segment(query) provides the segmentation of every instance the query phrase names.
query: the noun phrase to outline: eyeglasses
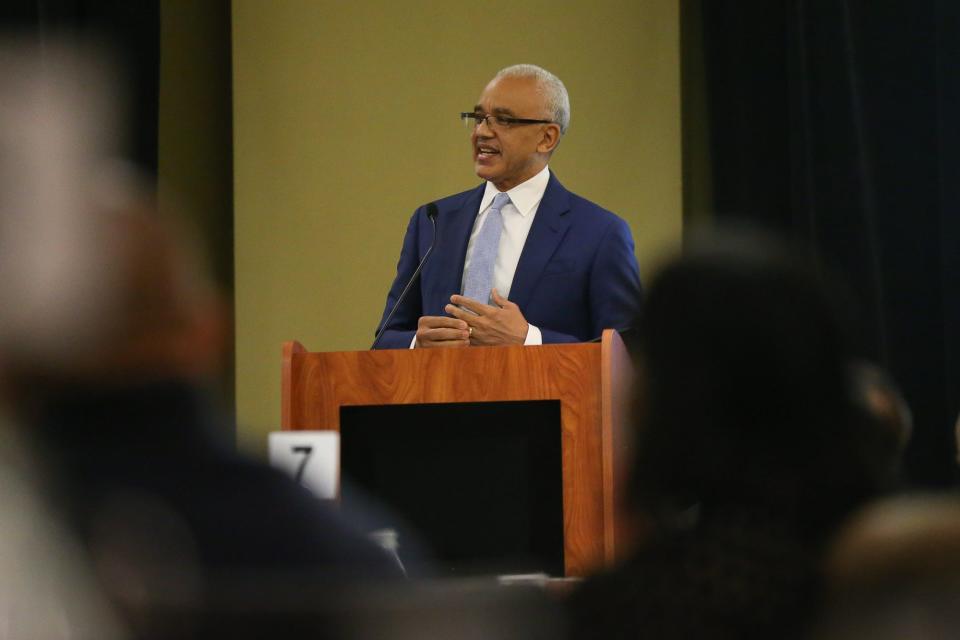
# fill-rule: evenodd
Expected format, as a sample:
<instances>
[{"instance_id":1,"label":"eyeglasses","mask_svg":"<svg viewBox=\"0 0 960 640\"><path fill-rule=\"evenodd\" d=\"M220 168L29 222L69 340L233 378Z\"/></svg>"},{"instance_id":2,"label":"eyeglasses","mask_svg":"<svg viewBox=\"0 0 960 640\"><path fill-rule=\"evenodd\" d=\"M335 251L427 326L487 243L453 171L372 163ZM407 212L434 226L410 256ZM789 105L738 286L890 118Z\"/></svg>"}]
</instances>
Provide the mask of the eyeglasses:
<instances>
[{"instance_id":1,"label":"eyeglasses","mask_svg":"<svg viewBox=\"0 0 960 640\"><path fill-rule=\"evenodd\" d=\"M517 118L501 115L478 113L480 112L461 112L460 116L464 123L469 128L474 128L479 126L481 122L485 122L489 128L509 128L515 125L544 124L553 124L552 120L533 119Z\"/></svg>"}]
</instances>

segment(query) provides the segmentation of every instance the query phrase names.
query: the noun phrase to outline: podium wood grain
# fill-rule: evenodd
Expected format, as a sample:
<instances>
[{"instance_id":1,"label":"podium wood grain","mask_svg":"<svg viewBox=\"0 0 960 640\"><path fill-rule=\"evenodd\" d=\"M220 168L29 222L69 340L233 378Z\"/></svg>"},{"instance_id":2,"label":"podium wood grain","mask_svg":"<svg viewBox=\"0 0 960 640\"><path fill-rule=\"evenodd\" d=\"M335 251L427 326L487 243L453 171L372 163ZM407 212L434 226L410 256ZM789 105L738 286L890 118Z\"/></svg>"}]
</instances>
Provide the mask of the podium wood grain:
<instances>
[{"instance_id":1,"label":"podium wood grain","mask_svg":"<svg viewBox=\"0 0 960 640\"><path fill-rule=\"evenodd\" d=\"M282 364L282 429L340 429L340 406L363 405L549 400L560 400L565 568L567 576L585 575L614 559L618 526L617 489L623 475L626 411L633 371L619 335L607 330L601 343L523 347L363 351L312 353L296 342L284 342Z\"/></svg>"}]
</instances>

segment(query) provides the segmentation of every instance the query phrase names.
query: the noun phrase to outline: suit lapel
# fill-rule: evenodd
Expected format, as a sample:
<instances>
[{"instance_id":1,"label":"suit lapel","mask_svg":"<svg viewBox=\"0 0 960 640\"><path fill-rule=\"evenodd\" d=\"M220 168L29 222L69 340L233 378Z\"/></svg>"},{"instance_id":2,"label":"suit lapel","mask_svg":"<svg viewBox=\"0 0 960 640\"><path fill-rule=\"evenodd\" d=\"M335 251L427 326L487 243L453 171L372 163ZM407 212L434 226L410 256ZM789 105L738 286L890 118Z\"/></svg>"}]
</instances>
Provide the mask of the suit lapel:
<instances>
[{"instance_id":1,"label":"suit lapel","mask_svg":"<svg viewBox=\"0 0 960 640\"><path fill-rule=\"evenodd\" d=\"M479 187L466 195L460 208L440 212L437 219L440 240L435 250L436 255L430 260L432 274L431 281L436 282L438 286L435 292L439 298L433 301L441 311L444 305L449 302L449 296L455 293L460 293L466 250L480 204L485 185Z\"/></svg>"},{"instance_id":2,"label":"suit lapel","mask_svg":"<svg viewBox=\"0 0 960 640\"><path fill-rule=\"evenodd\" d=\"M523 310L529 301L541 275L564 236L570 224L569 209L569 193L551 172L550 179L530 230L520 257L511 287L510 299Z\"/></svg>"}]
</instances>

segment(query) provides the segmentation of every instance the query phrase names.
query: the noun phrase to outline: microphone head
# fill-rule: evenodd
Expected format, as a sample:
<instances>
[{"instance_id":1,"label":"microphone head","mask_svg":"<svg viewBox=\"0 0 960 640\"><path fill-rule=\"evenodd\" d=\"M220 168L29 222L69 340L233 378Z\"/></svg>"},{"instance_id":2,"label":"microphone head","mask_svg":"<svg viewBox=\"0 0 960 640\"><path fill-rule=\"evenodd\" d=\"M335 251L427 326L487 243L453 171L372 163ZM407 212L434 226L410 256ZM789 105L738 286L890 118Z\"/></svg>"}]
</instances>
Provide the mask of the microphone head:
<instances>
[{"instance_id":1,"label":"microphone head","mask_svg":"<svg viewBox=\"0 0 960 640\"><path fill-rule=\"evenodd\" d=\"M439 212L437 207L435 203L432 202L427 205L427 209L426 214L428 218L433 222L436 218Z\"/></svg>"}]
</instances>

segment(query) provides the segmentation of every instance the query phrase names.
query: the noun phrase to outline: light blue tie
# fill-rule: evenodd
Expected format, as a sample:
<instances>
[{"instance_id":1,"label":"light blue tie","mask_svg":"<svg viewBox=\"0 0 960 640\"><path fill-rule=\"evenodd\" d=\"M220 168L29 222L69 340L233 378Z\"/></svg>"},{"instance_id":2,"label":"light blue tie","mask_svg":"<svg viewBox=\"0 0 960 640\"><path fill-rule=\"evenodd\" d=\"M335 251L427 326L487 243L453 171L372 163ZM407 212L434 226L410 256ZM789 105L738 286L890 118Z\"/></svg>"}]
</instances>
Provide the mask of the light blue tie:
<instances>
[{"instance_id":1,"label":"light blue tie","mask_svg":"<svg viewBox=\"0 0 960 640\"><path fill-rule=\"evenodd\" d=\"M485 303L489 303L493 286L494 265L498 252L500 239L503 227L501 208L511 201L507 193L498 193L488 211L481 229L475 240L470 260L469 268L465 276L463 296Z\"/></svg>"}]
</instances>

